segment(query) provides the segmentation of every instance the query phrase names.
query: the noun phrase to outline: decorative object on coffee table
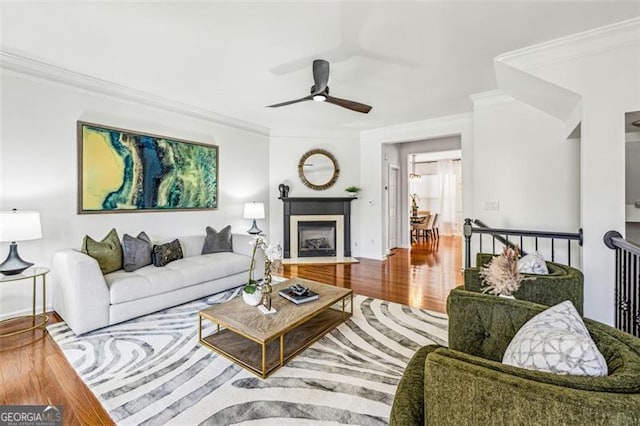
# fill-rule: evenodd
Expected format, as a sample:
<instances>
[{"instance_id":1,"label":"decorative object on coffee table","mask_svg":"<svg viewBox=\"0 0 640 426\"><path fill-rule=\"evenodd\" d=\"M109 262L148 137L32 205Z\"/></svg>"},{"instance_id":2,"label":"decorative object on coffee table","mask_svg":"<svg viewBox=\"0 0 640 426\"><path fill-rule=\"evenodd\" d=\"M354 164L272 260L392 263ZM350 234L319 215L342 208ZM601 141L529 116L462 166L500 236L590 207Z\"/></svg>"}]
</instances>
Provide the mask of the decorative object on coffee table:
<instances>
[{"instance_id":1,"label":"decorative object on coffee table","mask_svg":"<svg viewBox=\"0 0 640 426\"><path fill-rule=\"evenodd\" d=\"M249 273L249 280L243 289L243 298L247 304L254 306L261 305L265 307L265 313L274 313L271 308L271 284L272 280L271 273L273 269L277 268L282 257L282 247L278 244L269 244L266 235L258 235L249 243L253 245L251 263ZM255 266L256 253L258 249L262 250L265 256L264 273L264 277L261 283L256 282L253 278L253 273Z\"/></svg>"},{"instance_id":2,"label":"decorative object on coffee table","mask_svg":"<svg viewBox=\"0 0 640 426\"><path fill-rule=\"evenodd\" d=\"M253 246L252 251L251 261L249 269L249 276L248 281L245 285L243 289L243 293L253 294L257 289L257 281L253 277L255 267L255 263L256 253L258 248L263 249L266 247L266 236L257 235L256 237L250 240L249 244Z\"/></svg>"},{"instance_id":3,"label":"decorative object on coffee table","mask_svg":"<svg viewBox=\"0 0 640 426\"><path fill-rule=\"evenodd\" d=\"M272 278L271 274L272 270L276 269L282 257L282 247L278 244L273 245L267 245L267 247L263 249L265 254L264 280L262 286L262 304L265 308L267 312L271 313L272 309L272 299L271 295L272 289L271 282L272 284Z\"/></svg>"},{"instance_id":4,"label":"decorative object on coffee table","mask_svg":"<svg viewBox=\"0 0 640 426\"><path fill-rule=\"evenodd\" d=\"M14 275L19 274L34 264L33 263L24 261L19 255L17 241L22 241L38 239L42 237L40 214L34 211L20 211L13 209L10 211L0 212L0 241L10 243L8 256L0 266L0 273L7 275Z\"/></svg>"},{"instance_id":5,"label":"decorative object on coffee table","mask_svg":"<svg viewBox=\"0 0 640 426\"><path fill-rule=\"evenodd\" d=\"M306 303L319 299L319 295L311 290L307 287L302 286L298 284L294 284L293 286L289 287L283 289L278 292L280 296L296 304Z\"/></svg>"},{"instance_id":6,"label":"decorative object on coffee table","mask_svg":"<svg viewBox=\"0 0 640 426\"><path fill-rule=\"evenodd\" d=\"M246 285L244 290L243 288L242 295L243 299L246 304L250 306L257 306L261 304L262 298L262 294L260 290L256 287L252 293L248 293L245 289L246 289Z\"/></svg>"}]
</instances>

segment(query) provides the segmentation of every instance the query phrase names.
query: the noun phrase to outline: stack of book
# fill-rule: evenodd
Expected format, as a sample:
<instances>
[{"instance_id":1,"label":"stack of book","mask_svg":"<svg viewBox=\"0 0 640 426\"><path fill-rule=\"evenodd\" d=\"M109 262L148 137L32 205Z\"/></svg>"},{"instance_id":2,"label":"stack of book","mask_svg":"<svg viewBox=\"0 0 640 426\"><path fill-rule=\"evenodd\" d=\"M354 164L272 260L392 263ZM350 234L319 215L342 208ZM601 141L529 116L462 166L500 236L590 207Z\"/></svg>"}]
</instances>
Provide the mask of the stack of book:
<instances>
[{"instance_id":1,"label":"stack of book","mask_svg":"<svg viewBox=\"0 0 640 426\"><path fill-rule=\"evenodd\" d=\"M279 295L296 304L300 304L313 301L319 299L319 295L308 288L297 284L296 285L288 287L279 291Z\"/></svg>"}]
</instances>

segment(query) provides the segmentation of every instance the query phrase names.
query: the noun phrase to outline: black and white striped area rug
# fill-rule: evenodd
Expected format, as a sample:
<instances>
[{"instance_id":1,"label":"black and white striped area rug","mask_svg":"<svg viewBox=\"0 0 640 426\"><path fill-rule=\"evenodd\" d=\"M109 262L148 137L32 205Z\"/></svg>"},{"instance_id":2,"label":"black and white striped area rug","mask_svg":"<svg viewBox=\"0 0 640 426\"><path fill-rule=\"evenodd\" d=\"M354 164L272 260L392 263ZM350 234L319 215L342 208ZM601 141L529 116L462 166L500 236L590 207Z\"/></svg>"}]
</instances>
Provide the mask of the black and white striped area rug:
<instances>
[{"instance_id":1,"label":"black and white striped area rug","mask_svg":"<svg viewBox=\"0 0 640 426\"><path fill-rule=\"evenodd\" d=\"M48 330L78 374L97 397L115 422L122 425L150 424L211 425L246 424L275 425L332 424L387 425L395 390L407 362L419 347L430 343L447 344L447 319L445 315L362 296L354 296L354 316L291 360L264 381L198 343L198 312L211 304L222 303L236 296L239 290L233 290L205 299L195 301L77 337L64 323L51 324Z\"/></svg>"}]
</instances>

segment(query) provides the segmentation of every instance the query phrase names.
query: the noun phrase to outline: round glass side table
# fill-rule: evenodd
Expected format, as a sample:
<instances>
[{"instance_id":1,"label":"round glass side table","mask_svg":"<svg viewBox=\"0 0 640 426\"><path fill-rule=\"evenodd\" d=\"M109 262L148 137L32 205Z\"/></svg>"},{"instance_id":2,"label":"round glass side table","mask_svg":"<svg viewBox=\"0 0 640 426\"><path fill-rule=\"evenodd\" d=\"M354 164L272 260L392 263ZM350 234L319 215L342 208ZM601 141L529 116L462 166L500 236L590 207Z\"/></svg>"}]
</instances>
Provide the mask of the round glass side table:
<instances>
[{"instance_id":1,"label":"round glass side table","mask_svg":"<svg viewBox=\"0 0 640 426\"><path fill-rule=\"evenodd\" d=\"M0 321L0 325L4 325L11 322L21 319L28 318L32 318L32 326L3 334L0 334L0 338L7 337L26 332L40 328L44 330L49 319L46 313L46 276L49 272L49 269L44 267L31 267L20 274L14 275L4 275L0 274L0 284L16 281L32 279L32 315L17 316ZM36 285L38 276L40 277L42 293L42 312L36 315Z\"/></svg>"}]
</instances>

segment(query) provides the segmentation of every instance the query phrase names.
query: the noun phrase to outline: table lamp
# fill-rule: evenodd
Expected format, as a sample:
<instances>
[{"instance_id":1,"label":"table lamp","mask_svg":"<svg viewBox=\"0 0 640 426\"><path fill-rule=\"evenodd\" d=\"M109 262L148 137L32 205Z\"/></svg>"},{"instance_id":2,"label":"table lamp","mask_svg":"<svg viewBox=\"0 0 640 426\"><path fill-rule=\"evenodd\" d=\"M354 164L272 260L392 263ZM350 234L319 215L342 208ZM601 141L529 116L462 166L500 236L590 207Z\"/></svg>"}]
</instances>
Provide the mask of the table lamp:
<instances>
[{"instance_id":1,"label":"table lamp","mask_svg":"<svg viewBox=\"0 0 640 426\"><path fill-rule=\"evenodd\" d=\"M22 241L38 239L42 237L41 225L39 212L31 211L20 211L14 210L0 212L0 242L10 242L8 255L4 262L0 265L0 273L7 275L17 275L34 264L26 261L20 258L16 241Z\"/></svg>"},{"instance_id":2,"label":"table lamp","mask_svg":"<svg viewBox=\"0 0 640 426\"><path fill-rule=\"evenodd\" d=\"M249 203L245 203L244 208L244 212L243 217L246 219L253 219L252 227L246 231L250 234L260 234L262 231L258 228L256 223L256 219L261 219L265 218L264 203L254 202Z\"/></svg>"}]
</instances>

